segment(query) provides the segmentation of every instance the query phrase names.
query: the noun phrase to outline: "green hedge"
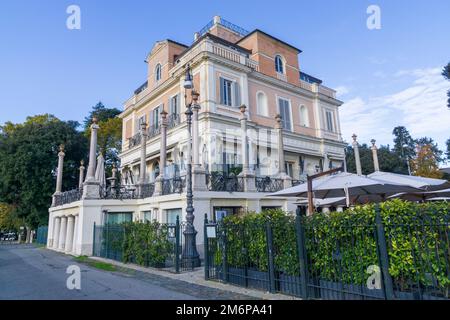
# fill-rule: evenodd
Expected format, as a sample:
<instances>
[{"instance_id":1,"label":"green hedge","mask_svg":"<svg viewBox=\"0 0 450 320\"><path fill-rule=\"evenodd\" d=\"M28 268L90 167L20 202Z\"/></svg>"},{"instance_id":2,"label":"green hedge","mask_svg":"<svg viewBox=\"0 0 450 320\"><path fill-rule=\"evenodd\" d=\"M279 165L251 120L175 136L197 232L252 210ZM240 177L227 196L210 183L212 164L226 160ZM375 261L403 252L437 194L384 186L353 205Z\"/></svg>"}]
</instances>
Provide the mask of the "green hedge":
<instances>
[{"instance_id":1,"label":"green hedge","mask_svg":"<svg viewBox=\"0 0 450 320\"><path fill-rule=\"evenodd\" d=\"M450 285L449 271L450 265L449 219L450 203L437 202L420 204L398 200L381 203L381 215L388 245L389 271L398 290L407 290L409 286L418 284L439 287L447 296ZM310 275L324 280L339 281L350 284L365 284L369 275L365 272L370 265L381 265L378 259L375 220L375 205L363 205L341 212L333 212L328 214L318 213L301 219L305 232L305 243L308 256L308 270ZM269 220L273 233L275 271L290 275L299 275L298 253L296 240L295 217L280 210L270 210L262 213L250 213L240 216L227 216L218 230L224 230L227 236L227 262L229 266L241 267L246 266L262 271L268 271L266 224ZM222 253L219 245L215 258L215 264L222 264Z\"/></svg>"}]
</instances>

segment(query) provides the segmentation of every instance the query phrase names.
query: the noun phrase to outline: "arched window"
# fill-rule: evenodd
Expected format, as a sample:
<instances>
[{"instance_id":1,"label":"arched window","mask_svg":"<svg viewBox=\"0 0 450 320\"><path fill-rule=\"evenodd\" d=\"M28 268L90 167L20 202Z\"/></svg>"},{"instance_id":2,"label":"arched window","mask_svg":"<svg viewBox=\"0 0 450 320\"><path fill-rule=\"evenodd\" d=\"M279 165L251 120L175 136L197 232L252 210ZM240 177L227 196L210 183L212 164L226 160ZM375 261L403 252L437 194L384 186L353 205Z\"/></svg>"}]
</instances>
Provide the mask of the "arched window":
<instances>
[{"instance_id":1,"label":"arched window","mask_svg":"<svg viewBox=\"0 0 450 320\"><path fill-rule=\"evenodd\" d=\"M300 125L305 127L309 127L309 120L308 109L303 105L301 105L300 108Z\"/></svg>"},{"instance_id":2,"label":"arched window","mask_svg":"<svg viewBox=\"0 0 450 320\"><path fill-rule=\"evenodd\" d=\"M276 55L275 58L275 68L278 73L280 73L284 74L284 66L283 59L280 55Z\"/></svg>"},{"instance_id":3,"label":"arched window","mask_svg":"<svg viewBox=\"0 0 450 320\"><path fill-rule=\"evenodd\" d=\"M155 81L158 82L161 78L161 64L158 63L155 68Z\"/></svg>"},{"instance_id":4,"label":"arched window","mask_svg":"<svg viewBox=\"0 0 450 320\"><path fill-rule=\"evenodd\" d=\"M268 116L268 109L267 98L264 92L259 91L257 94L257 114L260 115L264 116Z\"/></svg>"}]
</instances>

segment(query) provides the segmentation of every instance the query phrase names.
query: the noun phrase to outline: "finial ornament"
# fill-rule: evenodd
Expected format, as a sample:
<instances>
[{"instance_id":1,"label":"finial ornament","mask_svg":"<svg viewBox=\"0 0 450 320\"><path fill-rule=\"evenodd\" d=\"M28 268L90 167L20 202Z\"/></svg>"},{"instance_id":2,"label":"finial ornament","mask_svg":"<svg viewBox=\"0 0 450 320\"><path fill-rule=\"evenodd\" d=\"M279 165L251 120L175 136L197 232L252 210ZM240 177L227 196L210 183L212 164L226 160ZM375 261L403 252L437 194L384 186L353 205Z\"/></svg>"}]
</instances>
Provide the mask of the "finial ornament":
<instances>
[{"instance_id":1,"label":"finial ornament","mask_svg":"<svg viewBox=\"0 0 450 320\"><path fill-rule=\"evenodd\" d=\"M83 158L80 162L81 167L84 167L85 162L84 162Z\"/></svg>"},{"instance_id":2,"label":"finial ornament","mask_svg":"<svg viewBox=\"0 0 450 320\"><path fill-rule=\"evenodd\" d=\"M354 134L352 136L354 142L356 142L357 136L358 135Z\"/></svg>"},{"instance_id":3,"label":"finial ornament","mask_svg":"<svg viewBox=\"0 0 450 320\"><path fill-rule=\"evenodd\" d=\"M193 90L192 90L191 94L193 102L195 105L198 102L199 94L197 91Z\"/></svg>"},{"instance_id":4,"label":"finial ornament","mask_svg":"<svg viewBox=\"0 0 450 320\"><path fill-rule=\"evenodd\" d=\"M98 119L95 115L92 119L92 121L94 124L98 124Z\"/></svg>"},{"instance_id":5,"label":"finial ornament","mask_svg":"<svg viewBox=\"0 0 450 320\"><path fill-rule=\"evenodd\" d=\"M245 104L242 104L240 107L240 111L241 113L245 113L246 109L247 108Z\"/></svg>"},{"instance_id":6,"label":"finial ornament","mask_svg":"<svg viewBox=\"0 0 450 320\"><path fill-rule=\"evenodd\" d=\"M371 142L372 146L375 147L376 140L374 139L372 139Z\"/></svg>"},{"instance_id":7,"label":"finial ornament","mask_svg":"<svg viewBox=\"0 0 450 320\"><path fill-rule=\"evenodd\" d=\"M59 149L60 152L64 152L65 146L64 144L60 144Z\"/></svg>"}]
</instances>

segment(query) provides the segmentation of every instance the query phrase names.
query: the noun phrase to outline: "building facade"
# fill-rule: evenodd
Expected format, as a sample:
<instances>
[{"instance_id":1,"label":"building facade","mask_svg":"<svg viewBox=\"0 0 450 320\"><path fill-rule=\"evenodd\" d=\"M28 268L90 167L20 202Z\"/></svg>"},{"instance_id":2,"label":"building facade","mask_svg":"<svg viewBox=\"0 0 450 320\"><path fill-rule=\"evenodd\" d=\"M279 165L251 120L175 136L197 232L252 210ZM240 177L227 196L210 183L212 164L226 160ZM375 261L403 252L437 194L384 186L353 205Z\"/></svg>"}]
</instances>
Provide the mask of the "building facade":
<instances>
[{"instance_id":1,"label":"building facade","mask_svg":"<svg viewBox=\"0 0 450 320\"><path fill-rule=\"evenodd\" d=\"M194 224L198 232L197 245L202 253L202 227L204 213L213 221L227 215L278 207L293 212L295 199L271 198L270 193L303 182L307 175L343 165L344 151L339 118L339 108L342 102L337 99L335 91L324 86L320 80L301 71L299 57L301 50L258 29L248 32L217 16L200 31L194 34L194 42L189 46L170 40L158 41L146 58L148 73L147 79L125 103L120 117L123 121L121 165L117 174L121 180L110 179L111 183L86 197L86 192L72 191L73 199L66 193L57 194L57 200L50 210L48 247L76 254L92 254L92 225L133 220L157 220L164 223L174 223L177 215L183 221L186 207L186 166L190 160L193 167L194 206L196 218ZM184 88L187 69L192 71L193 90ZM186 115L187 105L192 106L192 129L189 133Z\"/></svg>"}]
</instances>

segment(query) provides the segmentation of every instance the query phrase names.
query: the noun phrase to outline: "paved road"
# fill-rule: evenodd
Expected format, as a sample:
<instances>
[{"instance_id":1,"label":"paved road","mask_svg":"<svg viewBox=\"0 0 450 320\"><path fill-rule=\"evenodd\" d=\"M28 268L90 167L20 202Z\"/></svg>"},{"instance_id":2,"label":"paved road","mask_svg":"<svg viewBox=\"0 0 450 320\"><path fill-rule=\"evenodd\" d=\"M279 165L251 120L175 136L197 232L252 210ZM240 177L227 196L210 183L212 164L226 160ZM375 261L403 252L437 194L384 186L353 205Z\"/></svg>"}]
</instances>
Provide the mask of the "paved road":
<instances>
[{"instance_id":1,"label":"paved road","mask_svg":"<svg viewBox=\"0 0 450 320\"><path fill-rule=\"evenodd\" d=\"M25 299L29 300L42 299L84 299L91 300L95 299L102 300L117 299L122 300L137 299L174 299L185 300L208 299L248 299L250 297L229 292L197 285L156 275L136 271L118 272L110 272L96 269L86 265L78 263L72 257L41 248L37 248L31 245L0 245L0 299ZM69 290L66 286L66 281L69 276L66 272L68 265L78 265L81 270L81 290Z\"/></svg>"}]
</instances>

